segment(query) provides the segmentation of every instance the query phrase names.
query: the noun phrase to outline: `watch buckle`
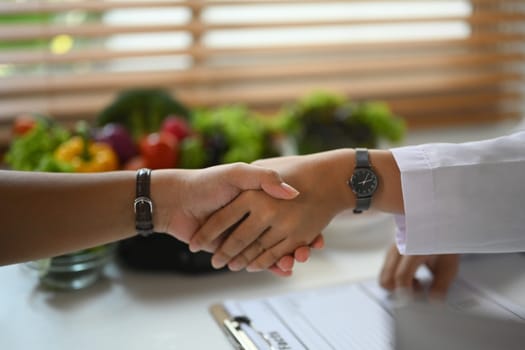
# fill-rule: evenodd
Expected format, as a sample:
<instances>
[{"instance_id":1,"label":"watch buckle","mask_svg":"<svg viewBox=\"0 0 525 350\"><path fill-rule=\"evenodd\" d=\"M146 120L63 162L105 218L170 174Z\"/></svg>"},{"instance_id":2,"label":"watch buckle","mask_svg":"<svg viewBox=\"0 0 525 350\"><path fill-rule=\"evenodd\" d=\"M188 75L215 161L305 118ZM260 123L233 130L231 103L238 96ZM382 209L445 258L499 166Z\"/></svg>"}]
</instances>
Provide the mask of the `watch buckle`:
<instances>
[{"instance_id":1,"label":"watch buckle","mask_svg":"<svg viewBox=\"0 0 525 350\"><path fill-rule=\"evenodd\" d=\"M134 201L134 209L135 215L137 212L137 205L141 203L145 203L149 205L150 211L152 214L153 212L153 204L150 198L143 196L139 197L137 197Z\"/></svg>"}]
</instances>

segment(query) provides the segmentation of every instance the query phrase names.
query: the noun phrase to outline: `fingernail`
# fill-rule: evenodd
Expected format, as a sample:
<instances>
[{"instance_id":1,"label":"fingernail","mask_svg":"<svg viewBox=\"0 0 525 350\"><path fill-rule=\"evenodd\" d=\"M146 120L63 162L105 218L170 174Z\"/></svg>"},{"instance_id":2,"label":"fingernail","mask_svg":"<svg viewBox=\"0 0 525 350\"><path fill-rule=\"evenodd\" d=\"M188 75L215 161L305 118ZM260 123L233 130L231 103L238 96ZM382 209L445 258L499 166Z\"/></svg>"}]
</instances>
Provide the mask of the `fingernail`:
<instances>
[{"instance_id":1,"label":"fingernail","mask_svg":"<svg viewBox=\"0 0 525 350\"><path fill-rule=\"evenodd\" d=\"M243 267L241 262L237 261L234 260L228 264L229 269L232 271L240 271Z\"/></svg>"},{"instance_id":2,"label":"fingernail","mask_svg":"<svg viewBox=\"0 0 525 350\"><path fill-rule=\"evenodd\" d=\"M220 269L224 267L226 265L227 261L223 258L219 256L215 256L215 254L212 258L211 262L213 267L216 269Z\"/></svg>"},{"instance_id":3,"label":"fingernail","mask_svg":"<svg viewBox=\"0 0 525 350\"><path fill-rule=\"evenodd\" d=\"M194 253L198 252L200 249L199 245L193 242L190 242L189 246L189 250Z\"/></svg>"},{"instance_id":4,"label":"fingernail","mask_svg":"<svg viewBox=\"0 0 525 350\"><path fill-rule=\"evenodd\" d=\"M257 272L262 271L262 269L254 266L248 266L246 269L247 272Z\"/></svg>"},{"instance_id":5,"label":"fingernail","mask_svg":"<svg viewBox=\"0 0 525 350\"><path fill-rule=\"evenodd\" d=\"M293 197L296 197L300 192L293 187L288 184L284 182L283 181L280 185L281 187L285 192Z\"/></svg>"}]
</instances>

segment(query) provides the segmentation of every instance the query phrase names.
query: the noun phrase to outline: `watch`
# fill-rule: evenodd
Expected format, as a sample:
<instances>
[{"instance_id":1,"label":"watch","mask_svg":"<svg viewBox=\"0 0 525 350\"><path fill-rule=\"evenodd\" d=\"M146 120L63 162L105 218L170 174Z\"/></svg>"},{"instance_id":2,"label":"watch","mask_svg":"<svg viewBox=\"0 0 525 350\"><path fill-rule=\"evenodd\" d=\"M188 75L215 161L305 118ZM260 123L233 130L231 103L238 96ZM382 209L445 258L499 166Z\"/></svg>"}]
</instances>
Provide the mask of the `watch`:
<instances>
[{"instance_id":1,"label":"watch","mask_svg":"<svg viewBox=\"0 0 525 350\"><path fill-rule=\"evenodd\" d=\"M143 236L147 236L153 233L153 204L150 195L150 185L151 169L143 168L137 171L136 178L136 197L134 201L135 223L137 233Z\"/></svg>"},{"instance_id":2,"label":"watch","mask_svg":"<svg viewBox=\"0 0 525 350\"><path fill-rule=\"evenodd\" d=\"M367 149L363 148L357 148L355 154L356 161L355 168L348 184L356 196L356 206L353 212L357 214L365 210L369 209L371 202L372 196L378 188L378 178L371 166L369 159L369 153Z\"/></svg>"}]
</instances>

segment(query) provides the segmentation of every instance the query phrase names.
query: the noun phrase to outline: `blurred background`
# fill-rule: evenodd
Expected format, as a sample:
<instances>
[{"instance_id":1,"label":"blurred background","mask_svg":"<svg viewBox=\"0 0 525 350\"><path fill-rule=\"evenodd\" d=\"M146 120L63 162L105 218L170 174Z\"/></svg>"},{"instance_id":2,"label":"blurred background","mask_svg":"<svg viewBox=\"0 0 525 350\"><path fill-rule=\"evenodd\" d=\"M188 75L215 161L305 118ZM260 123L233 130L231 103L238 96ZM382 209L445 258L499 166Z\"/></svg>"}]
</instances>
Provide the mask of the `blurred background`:
<instances>
[{"instance_id":1,"label":"blurred background","mask_svg":"<svg viewBox=\"0 0 525 350\"><path fill-rule=\"evenodd\" d=\"M252 110L270 114L314 91L322 90L334 92L354 101L376 100L386 102L394 114L403 118L409 131L452 126L476 126L521 119L523 106L522 88L525 10L522 1L465 0L425 1L327 1L270 0L238 1L232 0L188 1L5 0L0 3L0 144L7 148L13 119L23 113L42 113L71 128L79 120L93 121L123 90L135 88L162 88L191 108L214 107L240 103Z\"/></svg>"}]
</instances>

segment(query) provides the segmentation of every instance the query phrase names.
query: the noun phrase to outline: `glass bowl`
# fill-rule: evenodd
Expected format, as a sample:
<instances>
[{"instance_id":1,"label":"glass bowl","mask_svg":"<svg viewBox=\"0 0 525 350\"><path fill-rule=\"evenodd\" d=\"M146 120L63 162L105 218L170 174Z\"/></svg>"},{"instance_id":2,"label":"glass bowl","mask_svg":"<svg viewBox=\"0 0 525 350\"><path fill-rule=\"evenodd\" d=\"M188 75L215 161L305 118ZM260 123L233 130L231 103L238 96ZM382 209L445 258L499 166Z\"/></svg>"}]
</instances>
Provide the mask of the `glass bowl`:
<instances>
[{"instance_id":1,"label":"glass bowl","mask_svg":"<svg viewBox=\"0 0 525 350\"><path fill-rule=\"evenodd\" d=\"M37 272L39 277L40 282L43 286L59 290L79 290L90 286L96 282L102 274L104 267L113 255L114 249L114 245L104 245L76 252L45 259L28 262L26 265L31 269Z\"/></svg>"}]
</instances>

